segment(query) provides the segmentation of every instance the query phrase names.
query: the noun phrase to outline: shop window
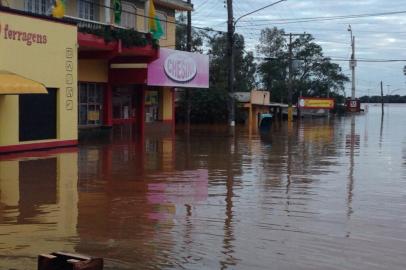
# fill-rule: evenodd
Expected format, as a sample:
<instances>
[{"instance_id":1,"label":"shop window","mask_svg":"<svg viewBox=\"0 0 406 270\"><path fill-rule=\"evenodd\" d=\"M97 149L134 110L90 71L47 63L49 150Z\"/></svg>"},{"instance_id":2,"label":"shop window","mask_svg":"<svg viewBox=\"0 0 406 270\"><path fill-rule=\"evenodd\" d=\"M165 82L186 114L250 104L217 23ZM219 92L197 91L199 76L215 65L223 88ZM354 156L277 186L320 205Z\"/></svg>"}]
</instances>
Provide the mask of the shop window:
<instances>
[{"instance_id":1,"label":"shop window","mask_svg":"<svg viewBox=\"0 0 406 270\"><path fill-rule=\"evenodd\" d=\"M103 94L104 88L102 84L94 83L79 83L79 117L78 121L80 126L101 126L102 122Z\"/></svg>"},{"instance_id":2,"label":"shop window","mask_svg":"<svg viewBox=\"0 0 406 270\"><path fill-rule=\"evenodd\" d=\"M25 10L26 11L38 14L47 15L49 15L51 12L54 1L52 0L25 0L24 4Z\"/></svg>"},{"instance_id":3,"label":"shop window","mask_svg":"<svg viewBox=\"0 0 406 270\"><path fill-rule=\"evenodd\" d=\"M119 24L123 27L132 29L136 29L136 11L137 13L136 7L134 4L127 2L123 1L122 3L122 7L121 24Z\"/></svg>"},{"instance_id":4,"label":"shop window","mask_svg":"<svg viewBox=\"0 0 406 270\"><path fill-rule=\"evenodd\" d=\"M19 96L19 141L29 141L51 139L56 139L57 113L57 109L56 105L57 97L57 89L48 89L48 94L25 94Z\"/></svg>"},{"instance_id":5,"label":"shop window","mask_svg":"<svg viewBox=\"0 0 406 270\"><path fill-rule=\"evenodd\" d=\"M147 91L145 97L145 121L148 122L153 122L158 121L159 117L159 92L157 91Z\"/></svg>"},{"instance_id":6,"label":"shop window","mask_svg":"<svg viewBox=\"0 0 406 270\"><path fill-rule=\"evenodd\" d=\"M99 16L98 17L99 9L98 1L94 0L79 0L78 3L78 14L79 18L80 18L93 21L97 21Z\"/></svg>"}]
</instances>

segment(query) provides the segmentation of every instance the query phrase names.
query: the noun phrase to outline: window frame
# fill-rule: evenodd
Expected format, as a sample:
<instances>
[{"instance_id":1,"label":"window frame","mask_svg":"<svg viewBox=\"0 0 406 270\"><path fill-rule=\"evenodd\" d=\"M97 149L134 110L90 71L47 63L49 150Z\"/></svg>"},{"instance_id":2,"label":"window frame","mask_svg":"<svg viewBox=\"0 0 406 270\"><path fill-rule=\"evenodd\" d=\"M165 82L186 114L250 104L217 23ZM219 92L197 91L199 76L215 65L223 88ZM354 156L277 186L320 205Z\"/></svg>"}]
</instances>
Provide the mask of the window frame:
<instances>
[{"instance_id":1,"label":"window frame","mask_svg":"<svg viewBox=\"0 0 406 270\"><path fill-rule=\"evenodd\" d=\"M77 17L85 20L94 21L98 22L100 17L100 6L97 0L78 0L77 3Z\"/></svg>"},{"instance_id":2,"label":"window frame","mask_svg":"<svg viewBox=\"0 0 406 270\"><path fill-rule=\"evenodd\" d=\"M137 7L135 3L130 2L126 1L122 1L122 12L122 16L120 24L119 26L129 29L137 30ZM128 18L126 17L127 16L129 17L133 15L134 23L131 28L129 25L131 25L128 23L124 24L124 18ZM130 10L125 10L125 7L128 7L133 8L134 12L133 14ZM126 15L126 16L123 16L124 15Z\"/></svg>"},{"instance_id":3,"label":"window frame","mask_svg":"<svg viewBox=\"0 0 406 270\"><path fill-rule=\"evenodd\" d=\"M98 127L103 125L104 101L104 97L105 85L102 83L83 82L79 82L78 87L79 91L78 100L78 126L82 128L83 127ZM88 115L89 111L99 111L99 120L89 120ZM86 113L86 120L83 122L81 118L82 114L82 107L86 107L85 111ZM82 100L83 96L85 96L85 101ZM98 110L90 109L91 108L98 108ZM84 95L83 90L86 90Z\"/></svg>"},{"instance_id":4,"label":"window frame","mask_svg":"<svg viewBox=\"0 0 406 270\"><path fill-rule=\"evenodd\" d=\"M25 11L37 14L44 15L50 15L52 10L53 2L55 1L51 0L25 0L24 3L24 9Z\"/></svg>"}]
</instances>

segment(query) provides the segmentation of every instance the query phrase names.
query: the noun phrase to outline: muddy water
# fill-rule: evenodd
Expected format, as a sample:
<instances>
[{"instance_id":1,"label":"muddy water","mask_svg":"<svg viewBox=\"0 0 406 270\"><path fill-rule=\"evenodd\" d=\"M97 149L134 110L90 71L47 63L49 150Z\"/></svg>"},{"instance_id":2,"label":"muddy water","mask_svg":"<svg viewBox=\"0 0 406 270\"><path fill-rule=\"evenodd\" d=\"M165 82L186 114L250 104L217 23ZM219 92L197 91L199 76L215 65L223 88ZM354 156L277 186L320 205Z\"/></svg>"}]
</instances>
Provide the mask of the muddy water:
<instances>
[{"instance_id":1,"label":"muddy water","mask_svg":"<svg viewBox=\"0 0 406 270\"><path fill-rule=\"evenodd\" d=\"M36 254L59 250L83 253L106 258L106 269L348 269L406 269L406 119L406 106L390 106L382 120L378 107L370 106L368 114L362 116L328 119L310 120L288 127L285 123L274 125L270 134L256 134L240 128L235 138L229 138L223 127L195 127L190 138L179 131L174 136L135 138L131 130L117 129L96 139L89 138L77 148L0 157L0 269L36 269Z\"/></svg>"}]
</instances>

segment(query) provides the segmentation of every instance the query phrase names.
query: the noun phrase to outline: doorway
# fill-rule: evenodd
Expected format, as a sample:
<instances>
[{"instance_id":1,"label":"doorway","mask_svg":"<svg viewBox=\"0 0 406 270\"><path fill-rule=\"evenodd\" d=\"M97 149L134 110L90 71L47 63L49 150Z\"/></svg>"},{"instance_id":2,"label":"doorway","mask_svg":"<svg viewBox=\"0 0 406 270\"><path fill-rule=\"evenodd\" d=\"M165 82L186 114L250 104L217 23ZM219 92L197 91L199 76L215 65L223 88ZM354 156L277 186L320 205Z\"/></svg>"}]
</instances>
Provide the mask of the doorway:
<instances>
[{"instance_id":1,"label":"doorway","mask_svg":"<svg viewBox=\"0 0 406 270\"><path fill-rule=\"evenodd\" d=\"M115 124L130 123L135 122L136 111L135 102L135 96L133 87L129 86L124 87L116 87L113 91L112 106L113 104L113 121Z\"/></svg>"}]
</instances>

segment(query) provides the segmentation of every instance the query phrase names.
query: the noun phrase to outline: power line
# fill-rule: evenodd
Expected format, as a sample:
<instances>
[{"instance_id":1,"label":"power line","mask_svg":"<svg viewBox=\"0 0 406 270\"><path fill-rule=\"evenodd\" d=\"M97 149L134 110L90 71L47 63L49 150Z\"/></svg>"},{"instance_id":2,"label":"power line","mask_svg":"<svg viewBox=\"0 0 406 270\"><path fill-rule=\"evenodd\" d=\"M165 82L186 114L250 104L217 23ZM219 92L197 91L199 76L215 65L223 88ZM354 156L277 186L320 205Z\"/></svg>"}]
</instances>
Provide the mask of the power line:
<instances>
[{"instance_id":1,"label":"power line","mask_svg":"<svg viewBox=\"0 0 406 270\"><path fill-rule=\"evenodd\" d=\"M271 22L275 24L295 23L304 22L322 21L327 20L331 20L350 19L354 18L375 17L392 15L405 14L406 12L406 11L392 11L392 12L370 13L358 14L348 15L330 16L308 17L297 18L279 19L259 19L255 21L260 22ZM244 21L240 22L243 23Z\"/></svg>"},{"instance_id":2,"label":"power line","mask_svg":"<svg viewBox=\"0 0 406 270\"><path fill-rule=\"evenodd\" d=\"M375 63L379 63L398 62L406 62L406 59L373 59L361 58L356 60L358 61L357 62ZM337 61L348 62L353 60L349 59L348 59L344 57L333 57L325 56L317 60L324 60ZM277 58L263 57L257 56L253 58L265 60L287 60L287 58ZM294 60L304 61L315 60L315 59L295 58L291 58Z\"/></svg>"},{"instance_id":3,"label":"power line","mask_svg":"<svg viewBox=\"0 0 406 270\"><path fill-rule=\"evenodd\" d=\"M187 27L187 24L180 23L176 22L176 18L174 21L157 18L153 18L149 16L135 13L134 12L124 11L123 9L122 13L124 13L137 16L144 18L150 19L154 19L160 21L160 22L164 22L180 26ZM206 27L191 26L193 28L209 32L226 33L223 31L214 29ZM97 4L93 2L86 0L80 0L83 2L88 3L101 7L107 8L111 10L115 10L112 7L101 4Z\"/></svg>"},{"instance_id":4,"label":"power line","mask_svg":"<svg viewBox=\"0 0 406 270\"><path fill-rule=\"evenodd\" d=\"M205 1L195 8L194 13L195 14L209 2L207 1L211 1L209 0L205 0Z\"/></svg>"}]
</instances>

